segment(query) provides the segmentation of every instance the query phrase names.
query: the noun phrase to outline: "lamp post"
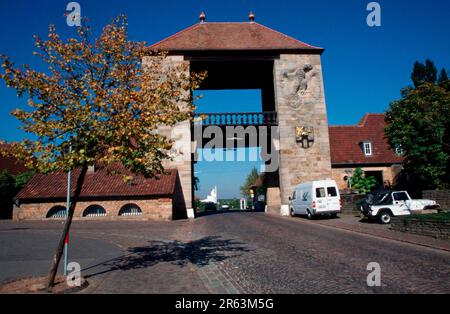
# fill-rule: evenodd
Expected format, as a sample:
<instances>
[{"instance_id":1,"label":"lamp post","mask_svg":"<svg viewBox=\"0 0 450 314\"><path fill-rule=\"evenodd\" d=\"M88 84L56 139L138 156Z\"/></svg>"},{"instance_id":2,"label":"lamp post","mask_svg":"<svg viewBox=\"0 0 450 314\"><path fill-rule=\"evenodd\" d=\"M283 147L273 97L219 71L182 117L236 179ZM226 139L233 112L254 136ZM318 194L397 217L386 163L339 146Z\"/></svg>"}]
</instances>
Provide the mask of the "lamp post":
<instances>
[{"instance_id":1,"label":"lamp post","mask_svg":"<svg viewBox=\"0 0 450 314\"><path fill-rule=\"evenodd\" d=\"M70 202L71 194L71 179L72 171L68 171L67 186L67 194L66 213L66 219L68 219L69 215ZM69 233L68 233L65 240L64 253L64 276L67 276L68 253L69 239ZM72 151L72 146L70 143L69 153L73 152Z\"/></svg>"}]
</instances>

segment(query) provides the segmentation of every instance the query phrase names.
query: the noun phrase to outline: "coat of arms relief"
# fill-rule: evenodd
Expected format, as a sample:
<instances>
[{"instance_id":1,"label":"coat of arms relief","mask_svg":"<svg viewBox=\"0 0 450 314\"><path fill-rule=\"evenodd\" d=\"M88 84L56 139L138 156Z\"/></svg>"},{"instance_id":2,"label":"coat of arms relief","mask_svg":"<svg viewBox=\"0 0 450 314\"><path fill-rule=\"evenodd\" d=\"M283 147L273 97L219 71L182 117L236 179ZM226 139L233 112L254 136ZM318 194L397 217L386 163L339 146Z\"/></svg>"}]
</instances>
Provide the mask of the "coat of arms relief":
<instances>
[{"instance_id":1,"label":"coat of arms relief","mask_svg":"<svg viewBox=\"0 0 450 314\"><path fill-rule=\"evenodd\" d=\"M289 107L295 110L299 110L305 104L316 102L322 95L320 76L320 71L310 64L307 63L299 67L295 67L285 70L282 74L282 81L286 102ZM313 146L315 139L313 126L304 126L296 126L295 133L296 142L300 144L302 148L307 149Z\"/></svg>"},{"instance_id":2,"label":"coat of arms relief","mask_svg":"<svg viewBox=\"0 0 450 314\"><path fill-rule=\"evenodd\" d=\"M302 148L306 149L311 147L313 144L315 139L314 132L314 128L309 126L300 126L296 127L296 141L301 144Z\"/></svg>"},{"instance_id":3,"label":"coat of arms relief","mask_svg":"<svg viewBox=\"0 0 450 314\"><path fill-rule=\"evenodd\" d=\"M289 106L293 109L297 110L304 104L306 100L313 100L319 98L321 94L320 73L312 64L306 64L302 67L297 67L286 70L282 73L283 87L287 95L286 99Z\"/></svg>"}]
</instances>

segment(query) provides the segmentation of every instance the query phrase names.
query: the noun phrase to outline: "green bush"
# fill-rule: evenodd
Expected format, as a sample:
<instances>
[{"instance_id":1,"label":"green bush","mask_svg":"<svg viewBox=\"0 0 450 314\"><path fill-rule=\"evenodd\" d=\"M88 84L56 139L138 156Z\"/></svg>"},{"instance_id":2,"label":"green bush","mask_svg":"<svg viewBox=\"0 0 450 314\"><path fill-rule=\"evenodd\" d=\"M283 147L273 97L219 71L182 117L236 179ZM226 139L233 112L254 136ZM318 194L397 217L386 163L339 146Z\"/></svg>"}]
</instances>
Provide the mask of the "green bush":
<instances>
[{"instance_id":1,"label":"green bush","mask_svg":"<svg viewBox=\"0 0 450 314\"><path fill-rule=\"evenodd\" d=\"M363 170L360 168L356 168L353 175L352 180L352 188L356 189L360 193L362 194L369 193L376 187L377 183L376 179L372 176L366 177Z\"/></svg>"}]
</instances>

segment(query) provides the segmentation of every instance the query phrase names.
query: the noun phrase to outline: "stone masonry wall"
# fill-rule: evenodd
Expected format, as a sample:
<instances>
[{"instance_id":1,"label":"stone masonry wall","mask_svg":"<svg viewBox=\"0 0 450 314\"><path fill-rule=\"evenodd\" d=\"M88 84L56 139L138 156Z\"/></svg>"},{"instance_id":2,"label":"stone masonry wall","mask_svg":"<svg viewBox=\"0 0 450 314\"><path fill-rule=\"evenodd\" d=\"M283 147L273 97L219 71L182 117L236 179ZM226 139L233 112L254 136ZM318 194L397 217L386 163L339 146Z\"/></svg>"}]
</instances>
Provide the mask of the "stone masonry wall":
<instances>
[{"instance_id":1,"label":"stone masonry wall","mask_svg":"<svg viewBox=\"0 0 450 314\"><path fill-rule=\"evenodd\" d=\"M88 201L78 202L74 214L74 220L84 219L85 220L107 220L128 219L151 220L171 220L173 215L172 198L159 198L161 199L141 200L100 201ZM38 203L22 204L18 207L14 207L13 220L39 220L46 219L47 214L52 207L57 206L66 206L65 202L54 202L50 203ZM106 211L108 216L102 217L83 217L84 210L91 205L101 205ZM128 204L134 204L140 207L142 211L142 215L138 216L119 216L119 212L122 207Z\"/></svg>"},{"instance_id":2,"label":"stone masonry wall","mask_svg":"<svg viewBox=\"0 0 450 314\"><path fill-rule=\"evenodd\" d=\"M183 203L188 211L193 208L192 197L192 148L191 125L189 121L185 121L173 127L160 126L159 132L174 141L174 145L171 152L171 156L174 160L167 160L163 162L164 167L167 169L171 168L178 169L182 190L183 201L177 202L177 204ZM165 60L165 65L168 67L181 68L188 71L189 69L189 62L184 60L184 56L167 56ZM152 59L150 56L143 59L143 63L150 63ZM180 102L179 106L181 108L186 105Z\"/></svg>"},{"instance_id":3,"label":"stone masonry wall","mask_svg":"<svg viewBox=\"0 0 450 314\"><path fill-rule=\"evenodd\" d=\"M288 214L288 198L292 193L295 186L302 182L322 179L331 178L331 164L329 138L321 62L319 55L282 55L274 64L274 78L276 109L278 113L280 141L279 145L280 153L280 181L282 214ZM311 147L305 148L296 141L296 127L305 127L312 128L314 141L309 143Z\"/></svg>"},{"instance_id":4,"label":"stone masonry wall","mask_svg":"<svg viewBox=\"0 0 450 314\"><path fill-rule=\"evenodd\" d=\"M366 197L366 195L360 194L341 194L342 206L342 213L345 214L360 214L360 210L357 205L359 201L360 201Z\"/></svg>"},{"instance_id":5,"label":"stone masonry wall","mask_svg":"<svg viewBox=\"0 0 450 314\"><path fill-rule=\"evenodd\" d=\"M425 199L429 199L434 200L440 205L442 209L450 210L450 190L428 190L422 192L422 197Z\"/></svg>"},{"instance_id":6,"label":"stone masonry wall","mask_svg":"<svg viewBox=\"0 0 450 314\"><path fill-rule=\"evenodd\" d=\"M391 222L391 229L393 230L428 236L436 238L446 239L450 239L450 221L443 221L428 219L402 219L402 217L394 217Z\"/></svg>"}]
</instances>

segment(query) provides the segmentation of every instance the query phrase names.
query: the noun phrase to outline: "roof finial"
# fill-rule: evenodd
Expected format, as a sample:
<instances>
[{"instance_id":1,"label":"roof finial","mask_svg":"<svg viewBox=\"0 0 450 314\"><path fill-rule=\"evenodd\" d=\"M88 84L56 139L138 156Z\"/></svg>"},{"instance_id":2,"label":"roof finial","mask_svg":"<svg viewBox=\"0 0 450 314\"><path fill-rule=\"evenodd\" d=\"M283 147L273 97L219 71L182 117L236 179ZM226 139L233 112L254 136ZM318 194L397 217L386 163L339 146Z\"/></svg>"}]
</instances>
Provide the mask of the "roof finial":
<instances>
[{"instance_id":1,"label":"roof finial","mask_svg":"<svg viewBox=\"0 0 450 314\"><path fill-rule=\"evenodd\" d=\"M202 11L199 17L199 19L201 24L205 23L206 19L206 15L205 12Z\"/></svg>"},{"instance_id":2,"label":"roof finial","mask_svg":"<svg viewBox=\"0 0 450 314\"><path fill-rule=\"evenodd\" d=\"M248 17L250 22L254 22L255 20L255 16L253 12L251 10Z\"/></svg>"}]
</instances>

